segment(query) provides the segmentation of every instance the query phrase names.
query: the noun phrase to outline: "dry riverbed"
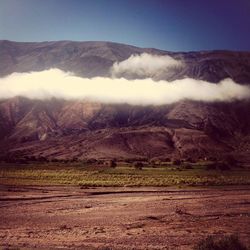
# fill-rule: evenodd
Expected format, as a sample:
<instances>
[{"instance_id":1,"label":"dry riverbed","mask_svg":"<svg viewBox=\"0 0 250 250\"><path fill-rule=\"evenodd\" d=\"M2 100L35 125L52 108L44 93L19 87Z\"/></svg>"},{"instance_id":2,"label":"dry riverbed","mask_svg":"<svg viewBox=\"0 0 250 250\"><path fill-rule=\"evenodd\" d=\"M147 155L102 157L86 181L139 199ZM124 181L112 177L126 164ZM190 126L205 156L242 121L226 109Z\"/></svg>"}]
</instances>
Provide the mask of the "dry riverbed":
<instances>
[{"instance_id":1,"label":"dry riverbed","mask_svg":"<svg viewBox=\"0 0 250 250\"><path fill-rule=\"evenodd\" d=\"M135 188L131 187L117 188L108 187L104 188L81 188L77 186L22 186L0 185L0 248L6 249L10 248L31 249L139 249L191 249L196 242L208 235L217 235L237 233L242 241L248 246L250 245L250 186L235 187L205 188L189 188L181 189L168 187L160 188Z\"/></svg>"}]
</instances>

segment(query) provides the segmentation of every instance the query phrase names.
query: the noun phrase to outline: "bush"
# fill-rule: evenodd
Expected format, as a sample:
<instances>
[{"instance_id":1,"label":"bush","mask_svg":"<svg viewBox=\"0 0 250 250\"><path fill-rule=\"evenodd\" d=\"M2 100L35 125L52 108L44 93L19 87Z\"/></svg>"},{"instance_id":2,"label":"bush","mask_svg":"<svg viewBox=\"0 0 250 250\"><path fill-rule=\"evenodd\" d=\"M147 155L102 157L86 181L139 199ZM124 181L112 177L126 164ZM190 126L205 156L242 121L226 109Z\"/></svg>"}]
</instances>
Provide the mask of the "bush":
<instances>
[{"instance_id":1,"label":"bush","mask_svg":"<svg viewBox=\"0 0 250 250\"><path fill-rule=\"evenodd\" d=\"M177 159L174 159L172 163L174 164L172 165L180 166L181 164L181 160Z\"/></svg>"},{"instance_id":2,"label":"bush","mask_svg":"<svg viewBox=\"0 0 250 250\"><path fill-rule=\"evenodd\" d=\"M237 167L239 163L238 160L237 160L231 155L227 155L225 159L224 160L229 166L233 167Z\"/></svg>"},{"instance_id":3,"label":"bush","mask_svg":"<svg viewBox=\"0 0 250 250\"><path fill-rule=\"evenodd\" d=\"M135 162L133 165L135 169L142 170L143 166L144 166L142 162Z\"/></svg>"},{"instance_id":4,"label":"bush","mask_svg":"<svg viewBox=\"0 0 250 250\"><path fill-rule=\"evenodd\" d=\"M227 164L229 163L223 162L219 162L221 163L217 163L217 169L222 171L229 170L231 169L229 165Z\"/></svg>"},{"instance_id":5,"label":"bush","mask_svg":"<svg viewBox=\"0 0 250 250\"><path fill-rule=\"evenodd\" d=\"M59 162L59 159L55 158L51 159L51 162Z\"/></svg>"},{"instance_id":6,"label":"bush","mask_svg":"<svg viewBox=\"0 0 250 250\"><path fill-rule=\"evenodd\" d=\"M117 164L115 160L110 160L107 164L110 168L114 168L118 165Z\"/></svg>"},{"instance_id":7,"label":"bush","mask_svg":"<svg viewBox=\"0 0 250 250\"><path fill-rule=\"evenodd\" d=\"M165 162L171 162L171 159L170 158L166 158L162 160Z\"/></svg>"},{"instance_id":8,"label":"bush","mask_svg":"<svg viewBox=\"0 0 250 250\"><path fill-rule=\"evenodd\" d=\"M18 158L20 159L16 159L15 163L20 164L26 164L29 162L24 158Z\"/></svg>"},{"instance_id":9,"label":"bush","mask_svg":"<svg viewBox=\"0 0 250 250\"><path fill-rule=\"evenodd\" d=\"M206 165L206 170L219 170L224 171L229 170L231 169L229 164L225 162L216 162Z\"/></svg>"},{"instance_id":10,"label":"bush","mask_svg":"<svg viewBox=\"0 0 250 250\"><path fill-rule=\"evenodd\" d=\"M90 158L86 160L86 163L89 164L94 164L98 161L97 160L93 158Z\"/></svg>"},{"instance_id":11,"label":"bush","mask_svg":"<svg viewBox=\"0 0 250 250\"><path fill-rule=\"evenodd\" d=\"M196 163L196 160L190 157L189 156L186 160L186 162L192 163Z\"/></svg>"},{"instance_id":12,"label":"bush","mask_svg":"<svg viewBox=\"0 0 250 250\"><path fill-rule=\"evenodd\" d=\"M206 166L206 170L216 170L217 166L216 167L216 163L212 163L207 165Z\"/></svg>"},{"instance_id":13,"label":"bush","mask_svg":"<svg viewBox=\"0 0 250 250\"><path fill-rule=\"evenodd\" d=\"M193 169L193 166L190 164L185 164L183 168L186 169Z\"/></svg>"},{"instance_id":14,"label":"bush","mask_svg":"<svg viewBox=\"0 0 250 250\"><path fill-rule=\"evenodd\" d=\"M230 235L228 236L216 237L208 236L207 238L203 239L195 245L193 249L196 250L247 250L247 249L240 241L237 235Z\"/></svg>"}]
</instances>

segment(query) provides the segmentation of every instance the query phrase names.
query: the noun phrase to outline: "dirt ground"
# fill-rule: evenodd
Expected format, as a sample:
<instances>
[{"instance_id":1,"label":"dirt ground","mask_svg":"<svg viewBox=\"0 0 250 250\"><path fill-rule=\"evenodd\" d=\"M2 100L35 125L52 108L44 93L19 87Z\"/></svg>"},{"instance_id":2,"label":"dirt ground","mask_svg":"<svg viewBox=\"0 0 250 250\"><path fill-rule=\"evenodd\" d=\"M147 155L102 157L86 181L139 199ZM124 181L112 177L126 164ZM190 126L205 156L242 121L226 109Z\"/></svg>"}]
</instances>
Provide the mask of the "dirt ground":
<instances>
[{"instance_id":1,"label":"dirt ground","mask_svg":"<svg viewBox=\"0 0 250 250\"><path fill-rule=\"evenodd\" d=\"M250 247L250 186L203 189L153 188L86 188L63 186L11 186L1 185L0 190L0 249L18 248L25 249L110 249L192 249L193 245L202 238L208 235L216 235L237 233L242 241Z\"/></svg>"}]
</instances>

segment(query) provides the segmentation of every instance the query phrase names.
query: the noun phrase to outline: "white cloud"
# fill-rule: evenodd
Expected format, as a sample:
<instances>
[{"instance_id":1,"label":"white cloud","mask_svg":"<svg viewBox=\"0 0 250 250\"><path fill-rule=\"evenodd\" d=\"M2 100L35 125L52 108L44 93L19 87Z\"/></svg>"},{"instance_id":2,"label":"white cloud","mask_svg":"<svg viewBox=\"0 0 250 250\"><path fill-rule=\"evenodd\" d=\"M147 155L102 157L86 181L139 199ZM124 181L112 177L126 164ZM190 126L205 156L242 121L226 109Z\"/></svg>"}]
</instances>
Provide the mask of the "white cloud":
<instances>
[{"instance_id":1,"label":"white cloud","mask_svg":"<svg viewBox=\"0 0 250 250\"><path fill-rule=\"evenodd\" d=\"M20 73L14 73L4 78L0 78L0 98L8 98L16 96L24 96L29 98L42 99L53 97L68 99L85 99L93 101L97 101L107 103L126 103L140 105L147 105L151 104L155 105L170 104L185 99L208 102L221 101L242 100L250 97L250 91L249 87L237 84L230 79L224 80L218 84L214 84L204 81L192 79L184 79L171 82L161 81L156 82L151 79L133 80L129 80L122 78L116 79L97 77L91 79L78 77L62 71L58 69L51 69L42 72Z\"/></svg>"},{"instance_id":2,"label":"white cloud","mask_svg":"<svg viewBox=\"0 0 250 250\"><path fill-rule=\"evenodd\" d=\"M143 53L144 54L136 55L132 55L127 59L123 61L114 63L111 69L111 75L114 77L119 77L127 74L139 77L140 78L144 77L145 78L153 77L155 75L164 72L166 72L172 69L177 67L181 67L183 64L182 62L175 59L167 55L162 56Z\"/></svg>"}]
</instances>

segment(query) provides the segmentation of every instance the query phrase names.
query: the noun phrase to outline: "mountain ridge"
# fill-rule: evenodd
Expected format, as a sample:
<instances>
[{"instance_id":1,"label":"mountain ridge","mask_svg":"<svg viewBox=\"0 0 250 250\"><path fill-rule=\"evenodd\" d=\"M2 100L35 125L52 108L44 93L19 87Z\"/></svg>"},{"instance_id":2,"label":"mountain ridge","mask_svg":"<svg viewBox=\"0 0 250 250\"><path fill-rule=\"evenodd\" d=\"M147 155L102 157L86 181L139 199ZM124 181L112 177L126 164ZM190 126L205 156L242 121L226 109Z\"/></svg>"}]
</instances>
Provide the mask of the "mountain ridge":
<instances>
[{"instance_id":1,"label":"mountain ridge","mask_svg":"<svg viewBox=\"0 0 250 250\"><path fill-rule=\"evenodd\" d=\"M145 49L151 49L164 52L177 53L196 53L202 52L200 53L211 52L225 52L246 53L250 53L250 51L248 50L239 50L233 49L235 50L229 49L209 49L201 50L175 51L168 50L155 48L153 47L141 47L136 45L130 44L126 44L119 42L107 41L103 40L58 40L30 41L17 41L5 39L0 39L0 43L4 42L8 43L27 44L31 44L60 43L96 43L105 44L105 43L109 44L113 44L132 47L136 48Z\"/></svg>"},{"instance_id":2,"label":"mountain ridge","mask_svg":"<svg viewBox=\"0 0 250 250\"><path fill-rule=\"evenodd\" d=\"M110 68L114 62L119 62L128 59L131 55L136 54L149 53L159 55L167 55L171 56L175 59L184 61L185 67L177 70L171 75L160 76L162 80L167 80L171 81L188 77L216 83L226 78L230 78L238 83L245 84L249 84L250 80L250 52L215 51L199 52L173 52L160 50L149 48L141 48L133 46L109 42L66 42L62 41L41 43L37 42L27 43L7 41L0 43L0 56L2 59L0 62L0 78L14 72L40 71L52 68L58 68L65 71L70 71L81 77L110 76ZM156 77L155 80L161 80ZM107 44L110 46L103 46Z\"/></svg>"}]
</instances>

